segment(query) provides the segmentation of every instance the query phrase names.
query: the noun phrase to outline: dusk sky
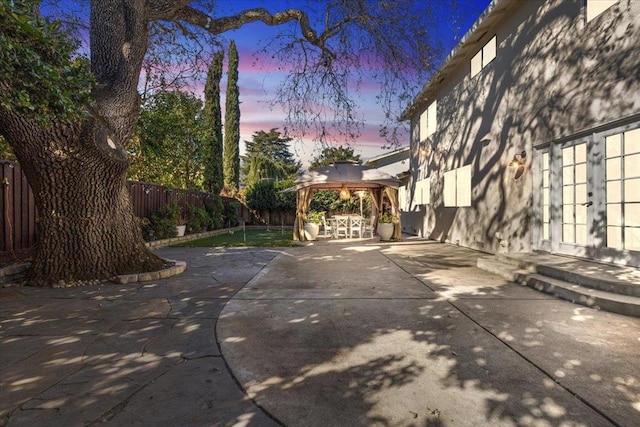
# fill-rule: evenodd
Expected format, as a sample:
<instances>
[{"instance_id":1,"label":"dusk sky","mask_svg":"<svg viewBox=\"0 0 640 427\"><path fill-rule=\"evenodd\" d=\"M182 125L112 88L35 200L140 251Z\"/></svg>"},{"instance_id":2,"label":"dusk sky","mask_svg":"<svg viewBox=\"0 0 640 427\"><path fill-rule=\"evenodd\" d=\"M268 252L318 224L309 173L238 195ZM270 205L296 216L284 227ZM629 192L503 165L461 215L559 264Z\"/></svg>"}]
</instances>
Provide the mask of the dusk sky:
<instances>
[{"instance_id":1,"label":"dusk sky","mask_svg":"<svg viewBox=\"0 0 640 427\"><path fill-rule=\"evenodd\" d=\"M283 129L285 113L278 107L270 109L269 102L273 97L282 72L274 70L274 65L255 55L258 48L258 41L280 32L279 28L269 27L260 23L255 23L244 26L238 30L224 34L225 39L235 39L239 54L239 83L241 106L241 141L250 140L254 131L275 128ZM438 27L433 29L433 38L442 43L445 57L489 5L490 0L471 0L441 1L437 0L437 17ZM385 142L378 134L379 127L383 120L382 110L374 101L380 89L373 85L363 87L358 102L366 119L366 125L360 138L351 147L365 159L390 151L381 149ZM220 2L218 16L234 14L242 10L257 7L263 7L272 12L277 12L290 7L296 7L297 2L293 0L237 0ZM307 161L316 154L319 146L308 139L292 143L292 151L307 166ZM201 94L202 84L192 88L197 94ZM226 89L226 80L222 81L222 91ZM453 8L449 7L450 3L458 4ZM408 146L408 136L403 143ZM416 95L422 87L416 87ZM224 98L222 102L224 109Z\"/></svg>"},{"instance_id":2,"label":"dusk sky","mask_svg":"<svg viewBox=\"0 0 640 427\"><path fill-rule=\"evenodd\" d=\"M239 86L241 106L241 155L244 150L244 140L250 140L255 131L275 128L284 129L285 113L280 107L271 108L270 101L274 98L278 84L286 74L286 64L274 63L270 57L264 58L257 53L262 44L283 30L283 26L270 27L261 23L253 23L223 34L220 39L226 49L229 40L234 39L239 53ZM492 0L415 0L416 4L431 1L435 10L435 27L428 29L431 38L442 45L442 59L452 50ZM382 148L386 142L378 133L384 117L382 108L376 104L375 97L381 93L380 87L373 83L362 85L360 95L349 94L357 97L359 106L358 115L364 117L366 122L361 134L355 143L338 142L334 145L350 145L364 160L390 151ZM216 17L233 15L243 10L259 7L265 8L273 13L290 8L298 8L310 12L312 24L314 19L320 19L322 15L316 17L309 10L309 5L315 3L299 0L218 0L216 4ZM308 161L319 152L320 146L309 137L302 140L295 140L291 147L293 152L303 163L304 167L308 167ZM80 10L79 15L88 15L87 3L79 3L66 0L60 2L52 2L68 12ZM186 88L202 98L204 82L197 82ZM224 110L224 92L226 88L226 56L225 59L225 74L221 83L222 98L221 102ZM416 86L414 95L418 93L425 81ZM408 135L403 138L403 145L409 145ZM285 24L296 28L297 23ZM88 40L84 39L83 45L88 46ZM318 9L322 9L322 3L318 2Z\"/></svg>"}]
</instances>

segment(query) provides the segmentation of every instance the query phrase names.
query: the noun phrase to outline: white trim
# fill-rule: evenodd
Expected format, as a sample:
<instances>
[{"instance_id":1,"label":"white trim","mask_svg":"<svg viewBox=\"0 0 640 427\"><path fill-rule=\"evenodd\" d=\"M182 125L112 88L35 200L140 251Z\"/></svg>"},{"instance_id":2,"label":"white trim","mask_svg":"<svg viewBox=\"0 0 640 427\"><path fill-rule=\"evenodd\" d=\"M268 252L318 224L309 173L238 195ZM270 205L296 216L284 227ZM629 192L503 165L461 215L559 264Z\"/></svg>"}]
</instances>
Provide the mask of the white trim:
<instances>
[{"instance_id":1,"label":"white trim","mask_svg":"<svg viewBox=\"0 0 640 427\"><path fill-rule=\"evenodd\" d=\"M618 0L586 0L585 12L586 18L586 22L589 22L594 19L612 6L618 2Z\"/></svg>"}]
</instances>

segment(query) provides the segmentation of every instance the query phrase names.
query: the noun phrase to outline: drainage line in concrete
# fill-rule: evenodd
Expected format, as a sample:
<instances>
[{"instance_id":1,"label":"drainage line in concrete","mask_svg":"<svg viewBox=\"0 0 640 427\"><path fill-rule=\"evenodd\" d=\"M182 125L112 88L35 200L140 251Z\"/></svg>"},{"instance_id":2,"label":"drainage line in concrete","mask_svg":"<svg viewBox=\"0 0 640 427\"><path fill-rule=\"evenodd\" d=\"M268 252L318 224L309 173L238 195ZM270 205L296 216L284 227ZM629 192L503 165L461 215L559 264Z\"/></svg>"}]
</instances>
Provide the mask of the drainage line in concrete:
<instances>
[{"instance_id":1,"label":"drainage line in concrete","mask_svg":"<svg viewBox=\"0 0 640 427\"><path fill-rule=\"evenodd\" d=\"M524 355L508 343L501 339L487 328L482 325L450 300L446 301L458 311L476 325L498 340L500 342L519 356L532 366L538 370L563 389L590 408L617 427L622 426L605 413L587 400L562 383L543 368Z\"/></svg>"}]
</instances>

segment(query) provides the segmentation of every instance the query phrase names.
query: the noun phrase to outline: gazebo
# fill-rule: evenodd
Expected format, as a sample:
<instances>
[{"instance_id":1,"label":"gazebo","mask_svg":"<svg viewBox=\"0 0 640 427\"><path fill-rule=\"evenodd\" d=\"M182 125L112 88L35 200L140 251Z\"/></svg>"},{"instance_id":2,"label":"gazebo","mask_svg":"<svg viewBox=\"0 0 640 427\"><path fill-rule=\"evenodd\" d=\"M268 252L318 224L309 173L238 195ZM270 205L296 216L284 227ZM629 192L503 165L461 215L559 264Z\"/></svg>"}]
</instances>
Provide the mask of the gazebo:
<instances>
[{"instance_id":1,"label":"gazebo","mask_svg":"<svg viewBox=\"0 0 640 427\"><path fill-rule=\"evenodd\" d=\"M400 180L384 172L374 168L358 164L352 161L342 160L329 165L310 170L296 179L296 185L283 191L288 192L297 191L296 219L294 223L293 240L302 241L306 240L304 230L304 219L312 199L313 193L317 190L334 189L342 192L349 191L368 191L372 198L376 214L376 221L382 213L382 206L383 198L386 194L391 206L391 213L394 219L395 228L393 237L396 241L400 241L402 236L400 220L400 213L398 203L398 189L401 184Z\"/></svg>"}]
</instances>

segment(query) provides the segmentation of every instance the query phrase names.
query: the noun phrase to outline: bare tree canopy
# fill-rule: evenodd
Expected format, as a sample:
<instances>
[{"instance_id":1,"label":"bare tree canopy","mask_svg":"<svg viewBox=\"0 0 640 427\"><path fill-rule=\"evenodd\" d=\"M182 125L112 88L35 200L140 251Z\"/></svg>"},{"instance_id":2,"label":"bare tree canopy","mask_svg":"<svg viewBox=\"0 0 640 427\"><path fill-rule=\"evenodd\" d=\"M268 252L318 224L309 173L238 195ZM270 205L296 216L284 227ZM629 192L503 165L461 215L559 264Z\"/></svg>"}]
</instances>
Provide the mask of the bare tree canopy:
<instances>
[{"instance_id":1,"label":"bare tree canopy","mask_svg":"<svg viewBox=\"0 0 640 427\"><path fill-rule=\"evenodd\" d=\"M400 124L397 118L429 74L440 51L428 32L435 17L430 3L411 0L394 0L382 2L374 0L295 1L299 9L269 10L263 8L249 9L229 16L216 16L217 3L177 2L170 5L152 6L149 53L144 61L156 75L165 75L167 65L181 63L183 74L170 76L178 84L186 78L198 78L210 60L212 50L222 49L217 36L256 22L278 27L280 31L273 37L263 39L257 37L258 58L257 65L269 65L287 74L273 95L273 103L283 108L286 114L285 133L295 137L309 136L321 142L331 140L356 141L365 121L358 100L362 86L373 85L378 88L377 103L385 119L380 130L383 137L392 145L399 144L397 129ZM153 78L153 73L147 73L147 78Z\"/></svg>"}]
</instances>

